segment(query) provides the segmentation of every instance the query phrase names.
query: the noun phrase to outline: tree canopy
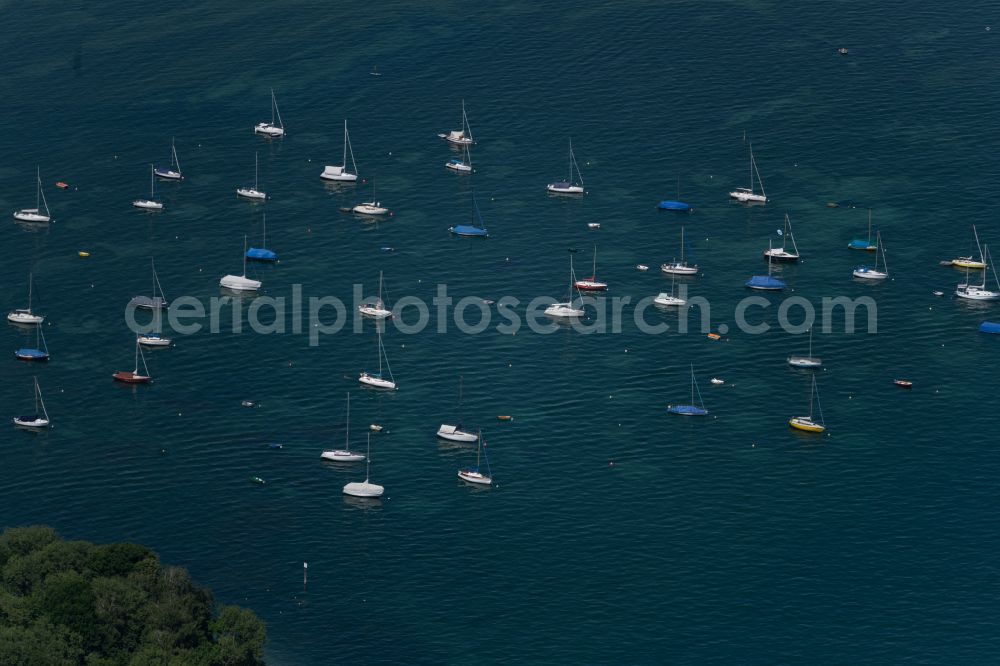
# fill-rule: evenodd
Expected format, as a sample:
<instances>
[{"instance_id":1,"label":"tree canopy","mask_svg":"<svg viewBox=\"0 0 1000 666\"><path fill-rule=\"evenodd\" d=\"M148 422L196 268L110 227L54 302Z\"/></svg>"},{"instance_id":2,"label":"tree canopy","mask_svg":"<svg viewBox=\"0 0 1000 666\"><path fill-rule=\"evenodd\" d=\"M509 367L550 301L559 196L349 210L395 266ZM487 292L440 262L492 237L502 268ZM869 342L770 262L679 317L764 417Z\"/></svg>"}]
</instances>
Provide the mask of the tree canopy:
<instances>
[{"instance_id":1,"label":"tree canopy","mask_svg":"<svg viewBox=\"0 0 1000 666\"><path fill-rule=\"evenodd\" d=\"M63 541L50 527L7 528L0 536L0 664L7 666L182 666L254 666L262 663L265 625L252 611L234 606L216 605L209 590L197 586L184 568L163 566L155 552L131 542L101 545L80 541Z\"/></svg>"}]
</instances>

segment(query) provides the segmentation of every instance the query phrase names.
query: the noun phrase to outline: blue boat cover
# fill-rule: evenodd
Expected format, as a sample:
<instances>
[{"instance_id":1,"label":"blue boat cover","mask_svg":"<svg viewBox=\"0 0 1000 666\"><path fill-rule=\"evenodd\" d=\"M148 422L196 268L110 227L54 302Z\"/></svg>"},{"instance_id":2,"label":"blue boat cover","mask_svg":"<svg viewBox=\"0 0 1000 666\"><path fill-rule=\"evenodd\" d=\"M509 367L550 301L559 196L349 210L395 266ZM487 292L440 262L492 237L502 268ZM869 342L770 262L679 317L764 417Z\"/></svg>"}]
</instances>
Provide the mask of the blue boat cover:
<instances>
[{"instance_id":1,"label":"blue boat cover","mask_svg":"<svg viewBox=\"0 0 1000 666\"><path fill-rule=\"evenodd\" d=\"M657 207L663 210L668 210L687 211L691 210L690 205L679 201L667 200L660 201Z\"/></svg>"},{"instance_id":2,"label":"blue boat cover","mask_svg":"<svg viewBox=\"0 0 1000 666\"><path fill-rule=\"evenodd\" d=\"M551 183L551 187L559 189L567 189L572 185L566 181L557 181L559 182Z\"/></svg>"},{"instance_id":3,"label":"blue boat cover","mask_svg":"<svg viewBox=\"0 0 1000 666\"><path fill-rule=\"evenodd\" d=\"M681 415L707 415L709 411L694 405L673 405L668 407L668 412Z\"/></svg>"},{"instance_id":4,"label":"blue boat cover","mask_svg":"<svg viewBox=\"0 0 1000 666\"><path fill-rule=\"evenodd\" d=\"M274 252L268 249L258 248L249 248L246 254L247 258L265 261L275 261L278 259L278 255Z\"/></svg>"},{"instance_id":5,"label":"blue boat cover","mask_svg":"<svg viewBox=\"0 0 1000 666\"><path fill-rule=\"evenodd\" d=\"M986 321L982 323L979 329L980 332L998 334L1000 334L1000 323Z\"/></svg>"},{"instance_id":6,"label":"blue boat cover","mask_svg":"<svg viewBox=\"0 0 1000 666\"><path fill-rule=\"evenodd\" d=\"M849 244L849 248L860 249L866 249L872 246L868 240L860 239L853 239Z\"/></svg>"},{"instance_id":7,"label":"blue boat cover","mask_svg":"<svg viewBox=\"0 0 1000 666\"><path fill-rule=\"evenodd\" d=\"M448 228L451 232L461 236L470 236L485 237L488 235L486 229L468 225L458 225Z\"/></svg>"},{"instance_id":8,"label":"blue boat cover","mask_svg":"<svg viewBox=\"0 0 1000 666\"><path fill-rule=\"evenodd\" d=\"M745 284L748 288L763 290L781 290L787 286L782 280L769 276L753 276Z\"/></svg>"},{"instance_id":9,"label":"blue boat cover","mask_svg":"<svg viewBox=\"0 0 1000 666\"><path fill-rule=\"evenodd\" d=\"M43 360L48 359L49 355L47 352L39 349L25 348L15 350L15 356L33 360Z\"/></svg>"}]
</instances>

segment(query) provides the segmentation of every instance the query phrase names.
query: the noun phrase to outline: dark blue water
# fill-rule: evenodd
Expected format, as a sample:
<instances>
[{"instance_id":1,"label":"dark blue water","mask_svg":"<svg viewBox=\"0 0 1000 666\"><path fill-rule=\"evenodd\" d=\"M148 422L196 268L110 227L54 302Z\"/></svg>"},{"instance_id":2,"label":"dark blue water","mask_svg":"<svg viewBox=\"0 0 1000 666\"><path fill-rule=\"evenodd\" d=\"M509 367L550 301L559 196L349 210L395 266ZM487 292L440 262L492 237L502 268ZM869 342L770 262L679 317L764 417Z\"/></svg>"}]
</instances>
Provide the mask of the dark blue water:
<instances>
[{"instance_id":1,"label":"dark blue water","mask_svg":"<svg viewBox=\"0 0 1000 666\"><path fill-rule=\"evenodd\" d=\"M7 132L0 136L0 209L31 206L37 163L56 222L41 231L0 224L2 306L22 307L31 270L53 360L46 367L0 362L0 402L9 416L29 409L31 375L38 375L55 428L38 436L5 433L0 516L4 525L48 522L69 538L142 541L213 589L222 602L246 604L268 622L268 660L276 664L383 663L586 663L988 662L998 650L995 490L994 341L975 330L998 306L970 306L949 296L963 275L937 262L970 252L972 223L986 242L1000 243L992 206L1000 147L989 122L1000 99L990 70L997 49L994 8L980 3L957 6L634 3L592 7L518 3L351 6L308 3L260 8L238 3L167 7L41 3L7 8L2 43ZM385 344L400 391L384 396L358 390L356 373L376 362L374 329L325 337L313 348L305 334L198 333L146 356L156 384L135 391L111 383L111 372L132 367L132 338L121 314L130 297L149 291L148 257L154 256L167 298L218 296L218 277L239 270L244 233L259 240L263 210L278 266L252 268L268 296L350 296L356 282L372 293L383 270L391 299L432 297L439 282L456 298L562 296L566 287L568 246L585 265L598 244L598 275L634 302L670 287L655 267L677 255L681 223L702 275L687 281L690 295L710 299L713 325L731 328L720 342L676 330L678 314L650 311L647 320L672 324L666 335L643 335L628 316L619 334L531 334L386 333ZM878 334L817 333L814 343L827 436L799 436L785 422L808 408L809 375L787 367L785 356L806 353L806 336L738 332L733 313L786 211L805 260L778 273L796 297L873 296L878 306ZM372 479L388 490L378 506L345 502L340 488L364 472L322 465L318 452L340 441L346 391L353 391L354 447L372 421L387 426L372 442ZM437 426L456 419L458 375L465 376L464 422L484 428L498 487L479 493L454 478L475 452L436 442ZM845 245L866 232L868 206L885 241L892 280L872 286L850 279L860 256ZM167 207L159 216L132 210L130 201L146 192L149 162L167 162L173 136L187 180L158 186ZM464 97L476 139L471 179L444 170L450 151L434 134L458 127ZM318 179L324 164L339 162L343 117L348 119L363 185L333 189ZM545 197L543 185L563 175L570 135L589 191L581 201ZM746 184L749 138L772 203L753 209L728 203L727 191ZM373 226L337 210L369 197L372 177L393 218ZM688 364L694 364L709 417L688 421L665 412L688 395ZM492 237L483 243L449 237L446 227L469 220L473 187ZM253 137L251 125L267 118L273 86L289 136L273 143ZM258 207L236 199L232 190L251 181L255 151L271 201ZM692 215L658 214L656 201L677 196L677 181ZM8 325L1 338L11 351L31 335ZM779 296L750 318L775 323ZM910 393L891 385L901 375L916 382Z\"/></svg>"}]
</instances>

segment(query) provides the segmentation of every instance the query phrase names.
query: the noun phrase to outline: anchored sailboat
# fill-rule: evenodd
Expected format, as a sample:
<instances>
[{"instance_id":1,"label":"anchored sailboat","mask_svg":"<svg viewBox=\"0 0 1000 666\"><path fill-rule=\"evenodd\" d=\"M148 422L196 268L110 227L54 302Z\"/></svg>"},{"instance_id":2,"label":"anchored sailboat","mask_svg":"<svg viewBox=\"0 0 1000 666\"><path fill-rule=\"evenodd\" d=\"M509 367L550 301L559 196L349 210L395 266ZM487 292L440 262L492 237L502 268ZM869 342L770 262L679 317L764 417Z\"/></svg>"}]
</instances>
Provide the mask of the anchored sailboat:
<instances>
[{"instance_id":1,"label":"anchored sailboat","mask_svg":"<svg viewBox=\"0 0 1000 666\"><path fill-rule=\"evenodd\" d=\"M569 169L568 178L563 181L558 181L547 185L547 191L551 193L562 194L584 194L584 189L583 180L573 151L571 138L569 144ZM574 172L577 177L574 181Z\"/></svg>"},{"instance_id":2,"label":"anchored sailboat","mask_svg":"<svg viewBox=\"0 0 1000 666\"><path fill-rule=\"evenodd\" d=\"M463 383L462 378L460 375L458 409L459 417L458 424L454 425L442 424L437 432L438 437L446 440L465 443L472 442L477 440L477 435L462 429L462 415Z\"/></svg>"},{"instance_id":3,"label":"anchored sailboat","mask_svg":"<svg viewBox=\"0 0 1000 666\"><path fill-rule=\"evenodd\" d=\"M236 189L236 194L240 197L255 200L263 200L267 199L267 194L259 189L258 181L259 173L259 153L255 153L255 175L253 187L241 187Z\"/></svg>"},{"instance_id":4,"label":"anchored sailboat","mask_svg":"<svg viewBox=\"0 0 1000 666\"><path fill-rule=\"evenodd\" d=\"M271 89L271 109L272 117L270 122L261 122L254 126L254 130L255 134L261 134L273 138L284 136L285 132L276 101L275 95L273 89Z\"/></svg>"},{"instance_id":5,"label":"anchored sailboat","mask_svg":"<svg viewBox=\"0 0 1000 666\"><path fill-rule=\"evenodd\" d=\"M13 417L13 422L15 426L27 429L40 429L48 427L50 424L49 416L45 407L37 377L33 378L35 411L33 415Z\"/></svg>"},{"instance_id":6,"label":"anchored sailboat","mask_svg":"<svg viewBox=\"0 0 1000 666\"><path fill-rule=\"evenodd\" d=\"M367 216L381 216L388 215L390 212L388 208L381 205L375 195L375 180L371 178L372 188L372 200L355 205L351 210L355 213Z\"/></svg>"},{"instance_id":7,"label":"anchored sailboat","mask_svg":"<svg viewBox=\"0 0 1000 666\"><path fill-rule=\"evenodd\" d=\"M748 188L737 188L733 191L729 193L730 197L742 203L766 203L768 200L764 191L764 187L759 173L753 153L752 144L749 144L750 165L749 169L750 185ZM754 183L755 179L758 184L761 192L758 195L754 190Z\"/></svg>"},{"instance_id":8,"label":"anchored sailboat","mask_svg":"<svg viewBox=\"0 0 1000 666\"><path fill-rule=\"evenodd\" d=\"M145 361L137 335L135 347L135 366L133 371L118 371L113 374L113 379L121 382L133 384L144 384L151 383L152 379ZM141 359L145 374L139 374L138 367Z\"/></svg>"},{"instance_id":9,"label":"anchored sailboat","mask_svg":"<svg viewBox=\"0 0 1000 666\"><path fill-rule=\"evenodd\" d=\"M377 300L373 303L364 303L358 306L359 313L363 316L371 319L380 320L392 318L392 311L386 307L382 297L383 289L383 274L380 270L379 289Z\"/></svg>"},{"instance_id":10,"label":"anchored sailboat","mask_svg":"<svg viewBox=\"0 0 1000 666\"><path fill-rule=\"evenodd\" d=\"M608 287L607 283L600 281L596 279L596 255L597 247L595 244L594 249L594 257L593 261L592 274L589 278L578 280L574 282L574 287L581 291L606 291Z\"/></svg>"},{"instance_id":11,"label":"anchored sailboat","mask_svg":"<svg viewBox=\"0 0 1000 666\"><path fill-rule=\"evenodd\" d=\"M978 260L972 256L960 257L952 260L951 264L958 267L970 269L986 269L985 254L978 238L978 234L975 225L973 225L973 230L979 256Z\"/></svg>"},{"instance_id":12,"label":"anchored sailboat","mask_svg":"<svg viewBox=\"0 0 1000 666\"><path fill-rule=\"evenodd\" d=\"M764 252L764 257L779 262L797 262L800 256L794 236L792 232L791 225L787 212L784 217L784 230L777 231L782 238L782 247L776 249L770 246L768 250ZM785 247L790 239L791 245L791 251Z\"/></svg>"},{"instance_id":13,"label":"anchored sailboat","mask_svg":"<svg viewBox=\"0 0 1000 666\"><path fill-rule=\"evenodd\" d=\"M14 354L17 359L27 361L48 361L50 356L41 326L36 326L36 348L26 347L16 349Z\"/></svg>"},{"instance_id":14,"label":"anchored sailboat","mask_svg":"<svg viewBox=\"0 0 1000 666\"><path fill-rule=\"evenodd\" d=\"M861 279L874 280L883 280L887 279L888 275L884 246L881 240L880 232L876 232L876 245L877 249L876 253L874 266L864 265L858 266L853 272L853 276ZM882 271L879 270L879 254L882 258Z\"/></svg>"},{"instance_id":15,"label":"anchored sailboat","mask_svg":"<svg viewBox=\"0 0 1000 666\"><path fill-rule=\"evenodd\" d=\"M469 144L462 145L462 157L453 157L445 163L445 167L453 171L460 173L471 173L473 169Z\"/></svg>"},{"instance_id":16,"label":"anchored sailboat","mask_svg":"<svg viewBox=\"0 0 1000 666\"><path fill-rule=\"evenodd\" d=\"M327 460L338 462L357 462L365 459L366 456L350 451L349 429L350 411L350 394L348 391L347 396L347 403L344 440L345 444L345 449L324 450L321 454L321 458Z\"/></svg>"},{"instance_id":17,"label":"anchored sailboat","mask_svg":"<svg viewBox=\"0 0 1000 666\"><path fill-rule=\"evenodd\" d=\"M133 206L141 209L152 210L161 210L165 207L163 203L155 199L155 171L154 166L150 163L150 183L151 187L149 199L137 199L132 202Z\"/></svg>"},{"instance_id":18,"label":"anchored sailboat","mask_svg":"<svg viewBox=\"0 0 1000 666\"><path fill-rule=\"evenodd\" d=\"M797 356L793 355L788 357L787 360L788 364L800 368L817 368L822 366L822 358L812 356L812 343L813 331L810 327L809 334L809 352L807 356Z\"/></svg>"},{"instance_id":19,"label":"anchored sailboat","mask_svg":"<svg viewBox=\"0 0 1000 666\"><path fill-rule=\"evenodd\" d=\"M573 300L573 293L575 286L575 272L573 266L573 255L577 250L570 249L570 277L568 297L566 302L556 303L551 304L545 309L544 313L549 316L558 318L569 319L582 317L585 313L582 307L578 308L574 307Z\"/></svg>"},{"instance_id":20,"label":"anchored sailboat","mask_svg":"<svg viewBox=\"0 0 1000 666\"><path fill-rule=\"evenodd\" d=\"M684 405L668 405L668 412L675 414L687 416L703 416L708 414L708 411L704 408L704 404L695 377L693 370L693 364L690 365L691 383L690 404ZM697 404L695 401L695 394L697 394Z\"/></svg>"},{"instance_id":21,"label":"anchored sailboat","mask_svg":"<svg viewBox=\"0 0 1000 666\"><path fill-rule=\"evenodd\" d=\"M264 247L258 248L250 247L246 253L246 258L252 260L266 262L278 262L278 255L273 251L266 248L266 212L263 216L262 224L263 228L262 233L262 244Z\"/></svg>"},{"instance_id":22,"label":"anchored sailboat","mask_svg":"<svg viewBox=\"0 0 1000 666\"><path fill-rule=\"evenodd\" d=\"M459 236L472 237L487 237L488 233L485 227L477 202L474 191L472 197L473 201L472 218L471 224L467 225L455 225L449 228L450 232Z\"/></svg>"},{"instance_id":23,"label":"anchored sailboat","mask_svg":"<svg viewBox=\"0 0 1000 666\"><path fill-rule=\"evenodd\" d=\"M848 245L849 249L859 250L873 252L877 252L877 245L872 245L872 212L870 208L868 211L868 235L867 239L852 239Z\"/></svg>"},{"instance_id":24,"label":"anchored sailboat","mask_svg":"<svg viewBox=\"0 0 1000 666\"><path fill-rule=\"evenodd\" d=\"M770 252L766 253L768 261L768 272L767 276L752 276L744 285L751 289L759 290L776 291L783 290L786 286L785 282L772 276L772 254Z\"/></svg>"},{"instance_id":25,"label":"anchored sailboat","mask_svg":"<svg viewBox=\"0 0 1000 666\"><path fill-rule=\"evenodd\" d=\"M675 274L671 273L671 288L670 293L662 292L657 295L654 299L654 304L662 306L682 306L686 304L686 300L676 296L674 291L675 287Z\"/></svg>"},{"instance_id":26,"label":"anchored sailboat","mask_svg":"<svg viewBox=\"0 0 1000 666\"><path fill-rule=\"evenodd\" d=\"M992 267L992 260L988 252L988 246L984 245L983 250L984 268L982 274L982 283L978 285L969 284L969 268L966 268L966 283L958 285L955 292L956 296L963 299L984 301L987 300L995 300L1000 298L1000 291L995 291L986 289L986 277L990 267ZM997 281L998 289L1000 289L1000 283L994 269L994 277Z\"/></svg>"},{"instance_id":27,"label":"anchored sailboat","mask_svg":"<svg viewBox=\"0 0 1000 666\"><path fill-rule=\"evenodd\" d=\"M256 291L262 286L262 282L257 280L250 279L246 277L246 265L247 255L246 235L244 241L243 266L243 272L240 276L230 274L223 276L220 281L220 286L235 291Z\"/></svg>"},{"instance_id":28,"label":"anchored sailboat","mask_svg":"<svg viewBox=\"0 0 1000 666\"><path fill-rule=\"evenodd\" d=\"M159 281L157 273L155 269L155 260L151 257L151 265L153 281L152 288L152 296L136 296L131 299L130 304L139 309L154 310L158 310L167 308L168 304Z\"/></svg>"},{"instance_id":29,"label":"anchored sailboat","mask_svg":"<svg viewBox=\"0 0 1000 666\"><path fill-rule=\"evenodd\" d=\"M365 370L359 375L359 382L368 386L379 389L396 390L397 386L394 380L384 347L382 341L381 329L377 326L377 341L379 364L379 369L377 373L370 373ZM385 371L388 373L388 380L383 375L383 359Z\"/></svg>"},{"instance_id":30,"label":"anchored sailboat","mask_svg":"<svg viewBox=\"0 0 1000 666\"><path fill-rule=\"evenodd\" d=\"M36 167L36 206L33 208L26 208L17 210L13 213L13 217L17 220L30 223L42 224L51 222L51 215L45 199L40 176L40 169Z\"/></svg>"},{"instance_id":31,"label":"anchored sailboat","mask_svg":"<svg viewBox=\"0 0 1000 666\"><path fill-rule=\"evenodd\" d=\"M33 274L29 272L29 288L27 308L21 309L16 309L8 313L7 320L15 324L36 325L42 323L46 317L39 315L33 312L32 307L33 285Z\"/></svg>"},{"instance_id":32,"label":"anchored sailboat","mask_svg":"<svg viewBox=\"0 0 1000 666\"><path fill-rule=\"evenodd\" d=\"M476 466L458 470L458 477L462 480L469 483L480 485L492 485L492 479L488 456L486 454L485 445L480 431L477 437L478 441ZM480 468L480 463L481 456L485 457L487 469L486 474L483 474Z\"/></svg>"},{"instance_id":33,"label":"anchored sailboat","mask_svg":"<svg viewBox=\"0 0 1000 666\"><path fill-rule=\"evenodd\" d=\"M173 180L178 181L184 179L179 164L179 160L177 156L174 139L172 137L171 146L171 162L169 167L154 168L154 172L157 177L166 180Z\"/></svg>"},{"instance_id":34,"label":"anchored sailboat","mask_svg":"<svg viewBox=\"0 0 1000 666\"><path fill-rule=\"evenodd\" d=\"M815 375L812 375L810 393L809 412L809 416L802 416L792 417L788 422L791 427L795 429L808 432L819 433L823 432L826 428L819 399L818 388ZM814 416L814 397L816 406L818 410L818 421Z\"/></svg>"},{"instance_id":35,"label":"anchored sailboat","mask_svg":"<svg viewBox=\"0 0 1000 666\"><path fill-rule=\"evenodd\" d=\"M438 134L438 137L444 139L454 145L462 146L469 145L474 143L466 112L464 98L462 101L462 129Z\"/></svg>"},{"instance_id":36,"label":"anchored sailboat","mask_svg":"<svg viewBox=\"0 0 1000 666\"><path fill-rule=\"evenodd\" d=\"M384 487L380 485L370 483L370 432L368 435L366 455L366 478L364 482L353 482L346 484L343 488L343 493L350 496L366 498L374 498L381 497L384 492Z\"/></svg>"},{"instance_id":37,"label":"anchored sailboat","mask_svg":"<svg viewBox=\"0 0 1000 666\"><path fill-rule=\"evenodd\" d=\"M326 166L320 176L322 179L339 182L356 182L358 178L358 172L350 141L347 125L347 121L345 118L344 123L343 155L342 165L336 166ZM347 170L347 159L349 153L353 171Z\"/></svg>"},{"instance_id":38,"label":"anchored sailboat","mask_svg":"<svg viewBox=\"0 0 1000 666\"><path fill-rule=\"evenodd\" d=\"M685 260L685 247L684 236L685 230L683 226L681 228L681 239L680 250L681 258L679 262L675 260L671 263L665 263L660 266L663 273L680 275L696 275L699 269L697 265L689 266Z\"/></svg>"}]
</instances>

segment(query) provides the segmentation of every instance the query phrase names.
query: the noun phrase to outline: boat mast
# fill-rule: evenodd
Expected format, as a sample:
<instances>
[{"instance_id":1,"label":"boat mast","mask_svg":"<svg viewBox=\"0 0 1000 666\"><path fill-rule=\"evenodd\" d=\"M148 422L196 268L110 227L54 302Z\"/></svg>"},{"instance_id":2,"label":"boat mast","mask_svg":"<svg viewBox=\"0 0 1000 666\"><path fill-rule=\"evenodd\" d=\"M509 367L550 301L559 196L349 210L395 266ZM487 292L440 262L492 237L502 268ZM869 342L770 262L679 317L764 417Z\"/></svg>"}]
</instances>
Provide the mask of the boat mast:
<instances>
[{"instance_id":1,"label":"boat mast","mask_svg":"<svg viewBox=\"0 0 1000 666\"><path fill-rule=\"evenodd\" d=\"M350 391L347 394L347 410L346 415L345 438L345 447L348 452L349 450L349 430L350 408Z\"/></svg>"},{"instance_id":2,"label":"boat mast","mask_svg":"<svg viewBox=\"0 0 1000 666\"><path fill-rule=\"evenodd\" d=\"M136 337L135 351L134 368L133 375L138 375L139 346L138 333Z\"/></svg>"},{"instance_id":3,"label":"boat mast","mask_svg":"<svg viewBox=\"0 0 1000 666\"><path fill-rule=\"evenodd\" d=\"M43 401L39 385L36 376L34 380L36 396L36 413L37 413L39 403L41 406L43 415L46 421L50 420L46 408Z\"/></svg>"},{"instance_id":4,"label":"boat mast","mask_svg":"<svg viewBox=\"0 0 1000 666\"><path fill-rule=\"evenodd\" d=\"M681 264L685 266L685 253L684 232L684 228L682 225L681 232Z\"/></svg>"},{"instance_id":5,"label":"boat mast","mask_svg":"<svg viewBox=\"0 0 1000 666\"><path fill-rule=\"evenodd\" d=\"M246 276L246 263L247 241L247 237L245 234L244 238L243 261L243 272L242 276L245 280Z\"/></svg>"},{"instance_id":6,"label":"boat mast","mask_svg":"<svg viewBox=\"0 0 1000 666\"><path fill-rule=\"evenodd\" d=\"M986 287L986 275L988 271L988 267L984 265L982 277L982 283L981 287L984 291ZM983 248L983 256L984 260L988 252L988 246L984 245Z\"/></svg>"},{"instance_id":7,"label":"boat mast","mask_svg":"<svg viewBox=\"0 0 1000 666\"><path fill-rule=\"evenodd\" d=\"M41 188L40 171L40 167L36 166L36 179L37 183L36 196L36 212L40 212L40 203L42 187ZM46 205L46 213L48 211Z\"/></svg>"},{"instance_id":8,"label":"boat mast","mask_svg":"<svg viewBox=\"0 0 1000 666\"><path fill-rule=\"evenodd\" d=\"M596 279L596 256L597 246L595 243L594 250L593 262L592 271L592 279Z\"/></svg>"},{"instance_id":9,"label":"boat mast","mask_svg":"<svg viewBox=\"0 0 1000 666\"><path fill-rule=\"evenodd\" d=\"M693 370L693 364L694 363L690 364L691 378L691 384L690 388L691 396L689 404L694 405L694 390L695 382Z\"/></svg>"},{"instance_id":10,"label":"boat mast","mask_svg":"<svg viewBox=\"0 0 1000 666\"><path fill-rule=\"evenodd\" d=\"M263 213L263 219L262 223L263 227L262 236L262 244L266 250L266 213Z\"/></svg>"},{"instance_id":11,"label":"boat mast","mask_svg":"<svg viewBox=\"0 0 1000 666\"><path fill-rule=\"evenodd\" d=\"M255 179L254 190L256 191L258 188L258 181L259 159L259 153L255 151Z\"/></svg>"},{"instance_id":12,"label":"boat mast","mask_svg":"<svg viewBox=\"0 0 1000 666\"><path fill-rule=\"evenodd\" d=\"M344 136L343 157L343 161L344 169L346 170L347 145L348 138L347 121L345 118L344 123Z\"/></svg>"},{"instance_id":13,"label":"boat mast","mask_svg":"<svg viewBox=\"0 0 1000 666\"><path fill-rule=\"evenodd\" d=\"M30 315L32 311L31 309L33 290L33 273L29 272L29 294L28 305L27 310Z\"/></svg>"},{"instance_id":14,"label":"boat mast","mask_svg":"<svg viewBox=\"0 0 1000 666\"><path fill-rule=\"evenodd\" d=\"M155 199L154 169L154 165L150 164L151 172L151 194L150 199L153 200Z\"/></svg>"},{"instance_id":15,"label":"boat mast","mask_svg":"<svg viewBox=\"0 0 1000 666\"><path fill-rule=\"evenodd\" d=\"M463 401L463 378L460 374L459 397L459 427L461 427L463 413L462 409Z\"/></svg>"},{"instance_id":16,"label":"boat mast","mask_svg":"<svg viewBox=\"0 0 1000 666\"><path fill-rule=\"evenodd\" d=\"M983 246L981 246L978 238L978 234L975 225L973 225L973 229L975 238L980 255L980 260L985 263Z\"/></svg>"},{"instance_id":17,"label":"boat mast","mask_svg":"<svg viewBox=\"0 0 1000 666\"><path fill-rule=\"evenodd\" d=\"M870 208L868 210L868 246L870 249L871 241L871 237L872 223L871 218L872 212Z\"/></svg>"}]
</instances>

